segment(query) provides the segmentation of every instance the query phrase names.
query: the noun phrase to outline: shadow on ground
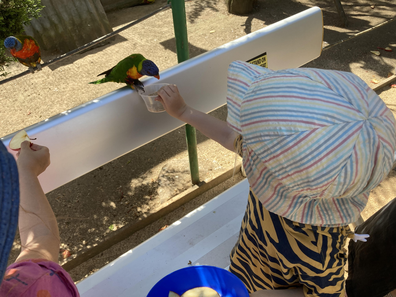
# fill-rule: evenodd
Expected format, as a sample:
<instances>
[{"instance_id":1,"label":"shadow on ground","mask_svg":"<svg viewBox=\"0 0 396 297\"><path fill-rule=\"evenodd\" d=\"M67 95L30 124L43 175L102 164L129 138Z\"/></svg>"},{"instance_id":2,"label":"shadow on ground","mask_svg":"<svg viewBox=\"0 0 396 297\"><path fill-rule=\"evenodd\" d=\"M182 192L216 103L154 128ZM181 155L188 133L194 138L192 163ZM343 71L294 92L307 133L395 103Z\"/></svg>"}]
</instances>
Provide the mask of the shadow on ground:
<instances>
[{"instance_id":1,"label":"shadow on ground","mask_svg":"<svg viewBox=\"0 0 396 297\"><path fill-rule=\"evenodd\" d=\"M331 48L331 50L325 49L320 57L309 63L303 66L307 67L327 69L337 69L343 71L351 71L353 66L357 65L366 72L368 76L374 74L380 77L386 78L391 73L395 73L396 59L396 35L395 33L396 23L395 19L380 27L382 32L378 34L379 30L374 29L364 34L368 38L352 38L348 41ZM378 50L378 46L384 48L390 45L394 52L380 51L380 56L374 55L369 49L374 50ZM339 58L341 55L344 59L350 62L340 65ZM387 41L385 44L383 40Z\"/></svg>"},{"instance_id":2,"label":"shadow on ground","mask_svg":"<svg viewBox=\"0 0 396 297\"><path fill-rule=\"evenodd\" d=\"M366 17L375 18L377 23L380 23L391 19L392 15L389 15L389 9L396 7L396 4L392 4L384 1L366 1L357 4L351 1L342 2L348 21L348 26L343 29L343 20L338 13L334 1L330 0L326 1L307 1L301 2L289 0L259 0L254 10L251 14L247 15L245 21L242 25L246 34L252 33L252 25L253 21L261 21L265 27L280 20L296 14L314 6L318 6L322 9L325 28L324 31L324 39L327 43L332 44L342 40L346 40L357 33L371 28L374 24ZM187 21L192 24L198 19L205 10L210 10L217 11L215 4L218 1L210 0L203 1L195 1L188 16ZM206 51L189 43L190 57L194 57ZM165 48L176 52L175 43L174 39L161 43Z\"/></svg>"},{"instance_id":3,"label":"shadow on ground","mask_svg":"<svg viewBox=\"0 0 396 297\"><path fill-rule=\"evenodd\" d=\"M60 61L49 65L48 67L53 71L64 66L71 64L79 60L95 54L105 49L110 46L128 41L123 37L119 35L115 35L107 40L97 44L94 46L64 59ZM61 55L55 53L47 52L43 51L42 54L44 62L48 62L51 60L55 59Z\"/></svg>"},{"instance_id":4,"label":"shadow on ground","mask_svg":"<svg viewBox=\"0 0 396 297\"><path fill-rule=\"evenodd\" d=\"M192 58L200 55L206 52L208 51L204 49L197 46L192 45L194 44L189 43L189 58ZM170 50L176 53L176 45L175 47L176 42L175 38L170 38L172 39L169 39L160 43L164 48L165 49Z\"/></svg>"}]
</instances>

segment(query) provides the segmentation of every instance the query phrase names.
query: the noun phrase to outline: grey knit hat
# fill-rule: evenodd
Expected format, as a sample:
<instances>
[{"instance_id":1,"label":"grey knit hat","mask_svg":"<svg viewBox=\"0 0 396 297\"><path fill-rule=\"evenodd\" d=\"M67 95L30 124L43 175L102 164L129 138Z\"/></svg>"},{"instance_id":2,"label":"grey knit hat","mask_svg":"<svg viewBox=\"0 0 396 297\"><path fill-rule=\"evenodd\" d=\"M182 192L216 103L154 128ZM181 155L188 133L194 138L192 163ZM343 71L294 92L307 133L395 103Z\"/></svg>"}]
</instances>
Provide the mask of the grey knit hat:
<instances>
[{"instance_id":1,"label":"grey knit hat","mask_svg":"<svg viewBox=\"0 0 396 297\"><path fill-rule=\"evenodd\" d=\"M0 282L1 284L7 265L8 259L12 246L16 232L18 222L19 200L19 186L17 166L14 158L6 149L3 143L0 140Z\"/></svg>"}]
</instances>

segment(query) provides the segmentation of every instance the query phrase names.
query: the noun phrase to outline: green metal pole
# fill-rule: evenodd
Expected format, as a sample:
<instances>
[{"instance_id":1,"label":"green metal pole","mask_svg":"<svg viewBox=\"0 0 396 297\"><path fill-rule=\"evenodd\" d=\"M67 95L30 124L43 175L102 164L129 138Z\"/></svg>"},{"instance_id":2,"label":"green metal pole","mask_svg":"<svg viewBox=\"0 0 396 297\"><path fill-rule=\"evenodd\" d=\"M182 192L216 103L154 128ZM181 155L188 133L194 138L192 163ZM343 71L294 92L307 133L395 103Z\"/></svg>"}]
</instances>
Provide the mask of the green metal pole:
<instances>
[{"instance_id":1,"label":"green metal pole","mask_svg":"<svg viewBox=\"0 0 396 297\"><path fill-rule=\"evenodd\" d=\"M185 8L185 4L184 0L171 0L173 19L177 51L178 63L180 63L189 59L188 39L187 34L187 29ZM197 150L196 129L190 125L188 123L185 128L189 159L190 167L191 178L193 184L199 184L199 172Z\"/></svg>"},{"instance_id":2,"label":"green metal pole","mask_svg":"<svg viewBox=\"0 0 396 297\"><path fill-rule=\"evenodd\" d=\"M174 27L176 43L178 62L180 63L189 59L188 43L187 30L186 17L185 8L185 4L184 0L171 0L171 3L173 18Z\"/></svg>"}]
</instances>

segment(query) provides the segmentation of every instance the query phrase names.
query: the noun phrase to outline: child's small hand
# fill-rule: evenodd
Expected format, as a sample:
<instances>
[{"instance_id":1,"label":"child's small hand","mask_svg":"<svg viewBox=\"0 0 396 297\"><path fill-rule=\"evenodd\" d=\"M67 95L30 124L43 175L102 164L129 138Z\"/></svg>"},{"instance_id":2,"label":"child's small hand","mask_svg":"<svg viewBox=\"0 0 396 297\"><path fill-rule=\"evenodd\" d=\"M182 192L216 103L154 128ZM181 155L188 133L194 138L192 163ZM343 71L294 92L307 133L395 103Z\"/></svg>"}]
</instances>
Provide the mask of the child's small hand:
<instances>
[{"instance_id":1,"label":"child's small hand","mask_svg":"<svg viewBox=\"0 0 396 297\"><path fill-rule=\"evenodd\" d=\"M158 96L155 100L161 102L168 114L176 118L180 119L183 114L187 109L188 107L181 96L178 89L176 85L169 85L162 87L158 92Z\"/></svg>"},{"instance_id":2,"label":"child's small hand","mask_svg":"<svg viewBox=\"0 0 396 297\"><path fill-rule=\"evenodd\" d=\"M17 160L18 170L21 172L30 172L36 176L40 175L40 174L46 170L50 163L50 157L49 148L35 144L30 145L30 142L24 141L21 145L21 150L17 154L18 159Z\"/></svg>"}]
</instances>

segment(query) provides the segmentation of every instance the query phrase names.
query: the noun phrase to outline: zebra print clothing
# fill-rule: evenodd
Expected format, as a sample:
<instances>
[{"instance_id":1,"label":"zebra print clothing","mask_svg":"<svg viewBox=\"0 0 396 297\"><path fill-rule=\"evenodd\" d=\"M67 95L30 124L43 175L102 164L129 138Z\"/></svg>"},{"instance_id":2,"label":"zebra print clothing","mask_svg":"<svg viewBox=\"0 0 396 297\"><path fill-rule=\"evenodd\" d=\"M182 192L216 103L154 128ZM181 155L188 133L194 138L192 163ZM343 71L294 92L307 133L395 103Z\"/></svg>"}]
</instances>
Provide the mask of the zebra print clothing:
<instances>
[{"instance_id":1,"label":"zebra print clothing","mask_svg":"<svg viewBox=\"0 0 396 297\"><path fill-rule=\"evenodd\" d=\"M230 271L242 280L250 293L260 290L285 289L303 285L305 296L315 296L326 297L345 296L345 289L344 268L346 261L346 257L344 248L348 234L352 233L348 226L338 227L323 227L297 223L267 211L250 190L247 208L242 224L238 241L230 255L231 260Z\"/></svg>"}]
</instances>

